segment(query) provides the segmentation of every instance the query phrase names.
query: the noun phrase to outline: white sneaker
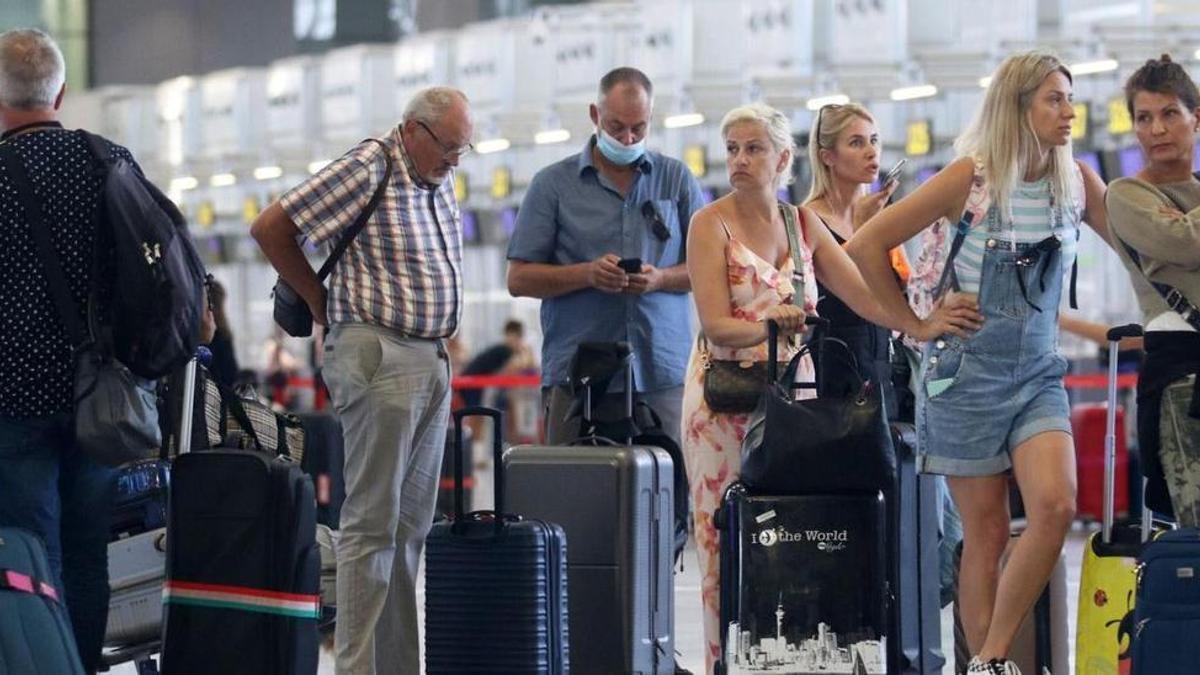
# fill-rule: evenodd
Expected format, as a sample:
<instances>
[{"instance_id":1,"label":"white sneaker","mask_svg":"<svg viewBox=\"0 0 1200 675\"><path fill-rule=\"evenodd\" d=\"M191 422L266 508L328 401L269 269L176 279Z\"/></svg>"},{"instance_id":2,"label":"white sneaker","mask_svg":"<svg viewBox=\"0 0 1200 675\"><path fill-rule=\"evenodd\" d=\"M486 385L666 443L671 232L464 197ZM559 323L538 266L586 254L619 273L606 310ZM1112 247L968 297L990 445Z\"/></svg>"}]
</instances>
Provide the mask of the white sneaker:
<instances>
[{"instance_id":1,"label":"white sneaker","mask_svg":"<svg viewBox=\"0 0 1200 675\"><path fill-rule=\"evenodd\" d=\"M1021 675L1021 672L1013 662L1008 660L994 659L986 662L982 661L977 657L973 657L969 663L967 671L968 675Z\"/></svg>"}]
</instances>

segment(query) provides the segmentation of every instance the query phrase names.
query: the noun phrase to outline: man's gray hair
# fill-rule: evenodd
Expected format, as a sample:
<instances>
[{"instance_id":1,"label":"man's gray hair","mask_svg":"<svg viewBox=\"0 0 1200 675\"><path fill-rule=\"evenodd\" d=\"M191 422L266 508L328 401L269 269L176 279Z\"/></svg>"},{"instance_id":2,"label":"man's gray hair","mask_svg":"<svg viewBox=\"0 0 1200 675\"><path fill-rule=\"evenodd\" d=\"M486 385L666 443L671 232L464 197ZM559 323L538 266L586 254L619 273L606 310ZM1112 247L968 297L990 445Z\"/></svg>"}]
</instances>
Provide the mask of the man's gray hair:
<instances>
[{"instance_id":1,"label":"man's gray hair","mask_svg":"<svg viewBox=\"0 0 1200 675\"><path fill-rule=\"evenodd\" d=\"M61 50L49 35L39 29L13 29L0 34L0 104L6 107L25 110L52 107L65 81L65 63Z\"/></svg>"},{"instance_id":2,"label":"man's gray hair","mask_svg":"<svg viewBox=\"0 0 1200 675\"><path fill-rule=\"evenodd\" d=\"M414 94L407 103L403 113L403 121L418 121L431 124L441 117L457 102L467 103L468 99L460 90L445 86L433 86L421 90Z\"/></svg>"}]
</instances>

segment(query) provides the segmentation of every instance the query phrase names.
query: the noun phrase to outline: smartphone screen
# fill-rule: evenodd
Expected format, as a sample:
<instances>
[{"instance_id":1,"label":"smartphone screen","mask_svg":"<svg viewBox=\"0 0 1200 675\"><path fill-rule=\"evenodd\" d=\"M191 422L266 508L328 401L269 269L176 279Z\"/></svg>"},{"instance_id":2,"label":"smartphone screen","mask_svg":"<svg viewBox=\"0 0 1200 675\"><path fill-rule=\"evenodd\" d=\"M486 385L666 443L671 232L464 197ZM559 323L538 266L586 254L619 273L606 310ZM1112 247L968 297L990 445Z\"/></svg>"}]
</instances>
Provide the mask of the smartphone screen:
<instances>
[{"instance_id":1,"label":"smartphone screen","mask_svg":"<svg viewBox=\"0 0 1200 675\"><path fill-rule=\"evenodd\" d=\"M640 273L641 271L642 262L640 258L627 258L619 260L618 266L628 274L633 274Z\"/></svg>"}]
</instances>

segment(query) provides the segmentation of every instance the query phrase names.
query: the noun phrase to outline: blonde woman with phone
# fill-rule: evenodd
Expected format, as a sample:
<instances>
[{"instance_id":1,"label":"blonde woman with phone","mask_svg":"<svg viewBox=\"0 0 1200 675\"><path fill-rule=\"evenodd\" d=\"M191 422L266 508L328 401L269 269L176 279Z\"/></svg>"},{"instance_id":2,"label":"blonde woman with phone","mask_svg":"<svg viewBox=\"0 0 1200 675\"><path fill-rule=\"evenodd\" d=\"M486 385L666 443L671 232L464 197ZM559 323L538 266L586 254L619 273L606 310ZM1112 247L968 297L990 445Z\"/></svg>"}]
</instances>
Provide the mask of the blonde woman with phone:
<instances>
[{"instance_id":1,"label":"blonde woman with phone","mask_svg":"<svg viewBox=\"0 0 1200 675\"><path fill-rule=\"evenodd\" d=\"M811 187L804 205L818 216L822 224L839 244L845 244L859 228L884 207L897 188L899 171L905 161L901 159L885 177L880 190L871 193L870 188L881 168L880 136L874 118L865 107L855 103L823 105L814 119L808 152L813 174ZM898 417L897 397L891 385L890 343L891 331L862 317L823 286L819 286L820 301L817 308L819 315L829 320L829 327L817 330L845 341L855 355L859 373L850 372L850 364L836 363L822 369L818 363L824 394L844 395L858 386L858 377L881 384L889 419ZM891 255L902 285L907 277L907 263L902 248L896 247Z\"/></svg>"}]
</instances>

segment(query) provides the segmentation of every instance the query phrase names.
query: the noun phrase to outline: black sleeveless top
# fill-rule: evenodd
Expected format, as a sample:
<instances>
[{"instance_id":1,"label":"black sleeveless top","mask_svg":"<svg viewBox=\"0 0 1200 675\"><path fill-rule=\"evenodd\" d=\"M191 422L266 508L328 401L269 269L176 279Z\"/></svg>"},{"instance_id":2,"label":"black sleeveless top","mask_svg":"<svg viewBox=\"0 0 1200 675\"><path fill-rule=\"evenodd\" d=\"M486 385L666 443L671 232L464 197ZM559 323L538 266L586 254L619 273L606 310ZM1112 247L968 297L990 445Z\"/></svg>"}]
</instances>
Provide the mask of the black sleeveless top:
<instances>
[{"instance_id":1,"label":"black sleeveless top","mask_svg":"<svg viewBox=\"0 0 1200 675\"><path fill-rule=\"evenodd\" d=\"M813 357L819 380L820 391L829 396L851 395L859 390L859 377L882 385L885 407L889 419L896 419L898 413L896 397L892 381L891 348L891 332L888 328L874 324L855 313L851 308L818 282L818 315L830 321L827 333L821 326L814 331L813 339L825 336L840 339L848 345L855 358L858 372L856 378L852 365L846 362L840 351L830 350L827 356L828 364L819 363L815 349ZM821 218L822 223L831 232L840 246L846 241Z\"/></svg>"}]
</instances>

